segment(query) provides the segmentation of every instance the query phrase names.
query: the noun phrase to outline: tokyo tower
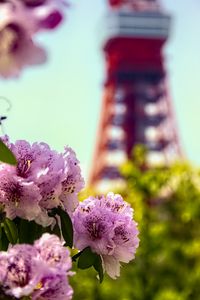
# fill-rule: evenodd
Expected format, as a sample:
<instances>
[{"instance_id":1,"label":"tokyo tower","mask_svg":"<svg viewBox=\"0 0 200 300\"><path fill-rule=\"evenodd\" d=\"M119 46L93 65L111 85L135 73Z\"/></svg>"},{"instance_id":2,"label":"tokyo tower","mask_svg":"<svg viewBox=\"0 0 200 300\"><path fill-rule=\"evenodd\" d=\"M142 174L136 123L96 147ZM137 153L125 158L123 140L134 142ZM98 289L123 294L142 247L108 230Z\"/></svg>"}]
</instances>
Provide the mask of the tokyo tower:
<instances>
[{"instance_id":1,"label":"tokyo tower","mask_svg":"<svg viewBox=\"0 0 200 300\"><path fill-rule=\"evenodd\" d=\"M106 74L99 125L93 162L90 176L89 183L95 186L103 182L120 180L121 177L118 168L126 159L130 158L133 147L137 144L144 144L148 150L148 158L149 164L163 163L167 164L181 155L180 147L177 135L171 99L170 99L163 55L163 47L168 39L171 19L169 15L163 12L157 0L109 0L109 12L107 16L106 27L107 38L104 41L104 45L103 49L106 63Z\"/></svg>"}]
</instances>

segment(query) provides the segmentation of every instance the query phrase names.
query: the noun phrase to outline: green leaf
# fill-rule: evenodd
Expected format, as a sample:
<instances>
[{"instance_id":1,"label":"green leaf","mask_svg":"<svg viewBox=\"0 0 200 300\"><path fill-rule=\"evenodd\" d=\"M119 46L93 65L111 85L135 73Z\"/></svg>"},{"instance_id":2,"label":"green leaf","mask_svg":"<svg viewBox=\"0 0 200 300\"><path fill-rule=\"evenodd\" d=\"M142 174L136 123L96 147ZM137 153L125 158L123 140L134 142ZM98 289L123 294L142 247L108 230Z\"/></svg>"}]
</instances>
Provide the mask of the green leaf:
<instances>
[{"instance_id":1,"label":"green leaf","mask_svg":"<svg viewBox=\"0 0 200 300\"><path fill-rule=\"evenodd\" d=\"M11 244L16 244L18 239L18 231L17 227L13 221L7 218L6 218L3 223L4 227L5 233L8 239Z\"/></svg>"},{"instance_id":2,"label":"green leaf","mask_svg":"<svg viewBox=\"0 0 200 300\"><path fill-rule=\"evenodd\" d=\"M30 239L31 237L30 233L29 222L27 220L21 219L19 225L19 243L30 243ZM32 235L32 232L31 233Z\"/></svg>"},{"instance_id":3,"label":"green leaf","mask_svg":"<svg viewBox=\"0 0 200 300\"><path fill-rule=\"evenodd\" d=\"M100 255L97 255L95 261L93 265L96 271L98 272L100 283L102 283L104 275L103 270L102 264L102 260Z\"/></svg>"},{"instance_id":4,"label":"green leaf","mask_svg":"<svg viewBox=\"0 0 200 300\"><path fill-rule=\"evenodd\" d=\"M33 221L29 221L27 220L21 219L19 225L19 243L24 243L33 244L33 243L36 239L40 238L44 230L42 226L40 225L39 225Z\"/></svg>"},{"instance_id":5,"label":"green leaf","mask_svg":"<svg viewBox=\"0 0 200 300\"><path fill-rule=\"evenodd\" d=\"M60 217L61 223L62 234L64 239L66 243L66 246L69 246L71 249L73 245L73 227L72 222L68 214L60 208L57 209L57 213Z\"/></svg>"},{"instance_id":6,"label":"green leaf","mask_svg":"<svg viewBox=\"0 0 200 300\"><path fill-rule=\"evenodd\" d=\"M3 204L0 204L0 224L3 223L6 217L6 211L5 213Z\"/></svg>"},{"instance_id":7,"label":"green leaf","mask_svg":"<svg viewBox=\"0 0 200 300\"><path fill-rule=\"evenodd\" d=\"M82 269L86 269L92 267L92 265L97 272L98 272L100 283L103 281L104 274L103 272L102 261L101 256L93 252L92 251L90 247L87 247L76 255L78 257L79 255L78 264L78 268Z\"/></svg>"},{"instance_id":8,"label":"green leaf","mask_svg":"<svg viewBox=\"0 0 200 300\"><path fill-rule=\"evenodd\" d=\"M1 225L0 228L0 251L6 251L8 248L9 242L4 230L4 227L3 229Z\"/></svg>"},{"instance_id":9,"label":"green leaf","mask_svg":"<svg viewBox=\"0 0 200 300\"><path fill-rule=\"evenodd\" d=\"M76 261L81 255L84 250L80 251L74 255L72 257L72 261L75 262L76 262Z\"/></svg>"},{"instance_id":10,"label":"green leaf","mask_svg":"<svg viewBox=\"0 0 200 300\"><path fill-rule=\"evenodd\" d=\"M17 161L14 155L11 151L2 141L1 139L0 141L0 161L13 165L16 165L17 163Z\"/></svg>"},{"instance_id":11,"label":"green leaf","mask_svg":"<svg viewBox=\"0 0 200 300\"><path fill-rule=\"evenodd\" d=\"M78 261L78 268L82 269L86 269L92 267L95 262L96 259L98 255L97 254L92 252L90 248L91 247L88 247L84 249L81 254Z\"/></svg>"}]
</instances>

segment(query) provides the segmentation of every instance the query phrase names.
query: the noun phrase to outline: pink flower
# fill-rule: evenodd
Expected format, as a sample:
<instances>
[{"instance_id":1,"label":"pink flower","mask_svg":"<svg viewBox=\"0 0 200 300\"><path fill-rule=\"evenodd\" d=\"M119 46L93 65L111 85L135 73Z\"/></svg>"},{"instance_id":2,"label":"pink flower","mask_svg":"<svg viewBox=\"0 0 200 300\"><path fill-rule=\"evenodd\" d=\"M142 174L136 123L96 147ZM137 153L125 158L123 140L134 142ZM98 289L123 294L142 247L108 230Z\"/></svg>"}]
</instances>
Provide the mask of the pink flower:
<instances>
[{"instance_id":1,"label":"pink flower","mask_svg":"<svg viewBox=\"0 0 200 300\"><path fill-rule=\"evenodd\" d=\"M11 1L13 0L7 2L0 5L1 12L0 19L0 76L5 78L10 77L17 77L25 66L30 65L41 64L46 61L46 54L44 50L35 44L32 39L32 36L36 30L36 25L33 19L29 15L25 14L25 12L19 1Z\"/></svg>"},{"instance_id":2,"label":"pink flower","mask_svg":"<svg viewBox=\"0 0 200 300\"><path fill-rule=\"evenodd\" d=\"M16 167L11 167L6 164L2 164L0 170L0 177L2 180L0 183L0 202L4 205L7 215L11 218L18 216L25 219L34 220L45 227L50 225L55 220L47 214L53 209L60 206L64 209L71 215L77 206L78 204L78 192L83 188L84 183L78 161L74 152L71 148L66 147L64 153L58 153L50 149L48 145L44 143L33 143L32 145L23 140L16 141L16 143L10 143L7 139L6 143L16 157L18 163Z\"/></svg>"},{"instance_id":3,"label":"pink flower","mask_svg":"<svg viewBox=\"0 0 200 300\"><path fill-rule=\"evenodd\" d=\"M5 207L5 211L8 218L13 219L18 216L19 217L26 219L30 221L35 219L39 215L41 211L39 204L41 197L39 188L32 182L27 182L21 178L15 175L14 169L10 167L11 168L5 169L1 169L0 174L0 203Z\"/></svg>"},{"instance_id":4,"label":"pink flower","mask_svg":"<svg viewBox=\"0 0 200 300\"><path fill-rule=\"evenodd\" d=\"M106 197L103 196L98 198L92 197L89 198L80 203L73 215L75 246L80 250L82 250L89 246L93 252L101 255L104 269L108 273L110 277L115 278L120 275L120 262L127 263L135 257L136 250L139 244L137 224L132 218L133 216L133 211L128 203L125 202L120 195L114 195L113 193L109 193Z\"/></svg>"},{"instance_id":5,"label":"pink flower","mask_svg":"<svg viewBox=\"0 0 200 300\"><path fill-rule=\"evenodd\" d=\"M36 44L33 39L36 33L42 30L52 30L58 27L64 18L63 12L66 4L63 0L10 0L0 3L0 77L6 78L13 77L18 77L22 70L26 66L31 66L45 63L47 58L45 50Z\"/></svg>"},{"instance_id":6,"label":"pink flower","mask_svg":"<svg viewBox=\"0 0 200 300\"><path fill-rule=\"evenodd\" d=\"M35 300L39 299L50 300L70 300L72 297L73 291L68 281L68 276L73 275L69 270L71 267L71 259L69 255L69 251L63 247L61 241L55 235L44 234L40 239L36 241L34 245L16 245L9 248L7 252L0 252L0 289L7 295L13 296L17 298L20 298L24 296L30 296L31 299ZM55 248L53 243L55 242Z\"/></svg>"},{"instance_id":7,"label":"pink flower","mask_svg":"<svg viewBox=\"0 0 200 300\"><path fill-rule=\"evenodd\" d=\"M43 30L52 30L56 28L60 25L64 18L64 14L65 8L69 5L63 0L21 0L21 8L25 14L29 15L29 19L30 17L34 21L36 32ZM10 1L14 2L17 0L12 0Z\"/></svg>"},{"instance_id":8,"label":"pink flower","mask_svg":"<svg viewBox=\"0 0 200 300\"><path fill-rule=\"evenodd\" d=\"M32 300L68 300L72 299L73 291L70 285L69 284L67 276L58 271L54 272L51 272L51 274L48 274L42 278L41 283L42 287L39 289L34 291L32 295Z\"/></svg>"},{"instance_id":9,"label":"pink flower","mask_svg":"<svg viewBox=\"0 0 200 300\"><path fill-rule=\"evenodd\" d=\"M81 191L84 186L84 181L81 175L81 170L79 164L79 162L74 151L69 147L65 147L65 150L63 155L65 163L64 176L64 180L62 180L62 191L59 197L59 198L67 212L70 214L75 210L79 203L77 195Z\"/></svg>"},{"instance_id":10,"label":"pink flower","mask_svg":"<svg viewBox=\"0 0 200 300\"><path fill-rule=\"evenodd\" d=\"M30 295L40 281L41 279L41 264L39 264L36 258L37 256L37 252L32 246L28 245L15 245L8 250L8 252L0 252L0 281L4 291L8 295L14 296L18 298L23 296Z\"/></svg>"},{"instance_id":11,"label":"pink flower","mask_svg":"<svg viewBox=\"0 0 200 300\"><path fill-rule=\"evenodd\" d=\"M13 22L14 23L8 23L3 27L0 28L0 76L5 78L12 77L18 77L20 73L25 66L31 66L39 64L43 64L46 60L46 54L45 50L33 43L32 39L27 34L27 33L21 25Z\"/></svg>"},{"instance_id":12,"label":"pink flower","mask_svg":"<svg viewBox=\"0 0 200 300\"><path fill-rule=\"evenodd\" d=\"M72 265L70 254L69 250L67 248L63 246L64 242L61 242L59 238L57 236L48 234L46 233L38 240L34 243L34 245L38 252L40 256L49 266L50 267L56 268L61 271L62 270L66 272L67 272L71 269Z\"/></svg>"}]
</instances>

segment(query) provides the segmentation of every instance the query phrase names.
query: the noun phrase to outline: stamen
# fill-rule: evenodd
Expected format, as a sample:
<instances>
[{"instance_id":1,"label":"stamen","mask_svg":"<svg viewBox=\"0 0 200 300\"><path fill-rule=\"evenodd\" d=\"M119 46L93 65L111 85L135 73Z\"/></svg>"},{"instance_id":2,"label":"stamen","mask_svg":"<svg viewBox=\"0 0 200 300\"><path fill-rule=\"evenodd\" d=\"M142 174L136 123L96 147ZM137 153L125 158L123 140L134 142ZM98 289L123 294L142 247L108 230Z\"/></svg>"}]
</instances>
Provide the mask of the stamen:
<instances>
[{"instance_id":1,"label":"stamen","mask_svg":"<svg viewBox=\"0 0 200 300\"><path fill-rule=\"evenodd\" d=\"M42 288L43 286L42 282L39 282L36 286L36 288L34 289L38 290Z\"/></svg>"},{"instance_id":2,"label":"stamen","mask_svg":"<svg viewBox=\"0 0 200 300\"><path fill-rule=\"evenodd\" d=\"M27 171L30 169L31 165L31 160L27 160Z\"/></svg>"}]
</instances>

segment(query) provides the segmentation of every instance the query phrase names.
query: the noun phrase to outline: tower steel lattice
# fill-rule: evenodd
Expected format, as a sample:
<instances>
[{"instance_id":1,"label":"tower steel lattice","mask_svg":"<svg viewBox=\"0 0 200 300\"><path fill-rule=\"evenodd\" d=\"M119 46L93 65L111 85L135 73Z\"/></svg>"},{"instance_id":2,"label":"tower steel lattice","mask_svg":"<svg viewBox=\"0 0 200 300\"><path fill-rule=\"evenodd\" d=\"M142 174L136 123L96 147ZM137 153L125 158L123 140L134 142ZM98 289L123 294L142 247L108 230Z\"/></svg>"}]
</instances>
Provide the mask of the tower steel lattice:
<instances>
[{"instance_id":1,"label":"tower steel lattice","mask_svg":"<svg viewBox=\"0 0 200 300\"><path fill-rule=\"evenodd\" d=\"M169 36L170 23L171 19L169 15L163 12L158 2L154 0L109 0L110 11L107 17L107 37L104 41L104 51L106 63L106 77L104 86L102 106L93 163L89 180L91 184L95 185L102 182L120 179L118 168L123 161L130 157L134 145L138 144L144 144L148 149L148 158L149 164L153 163L168 163L181 155L171 100L170 98L164 62L163 52L163 47Z\"/></svg>"}]
</instances>

